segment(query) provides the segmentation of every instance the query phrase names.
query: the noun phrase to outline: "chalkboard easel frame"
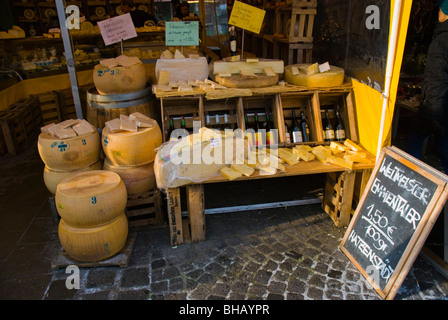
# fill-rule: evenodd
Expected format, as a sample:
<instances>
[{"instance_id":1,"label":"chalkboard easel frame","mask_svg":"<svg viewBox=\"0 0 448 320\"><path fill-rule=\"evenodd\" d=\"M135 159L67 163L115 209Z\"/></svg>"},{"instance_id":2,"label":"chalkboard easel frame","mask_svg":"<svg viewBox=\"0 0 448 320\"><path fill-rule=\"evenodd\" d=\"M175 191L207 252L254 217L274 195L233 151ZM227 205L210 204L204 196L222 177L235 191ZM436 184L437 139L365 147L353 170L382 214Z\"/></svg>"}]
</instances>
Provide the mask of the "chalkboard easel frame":
<instances>
[{"instance_id":1,"label":"chalkboard easel frame","mask_svg":"<svg viewBox=\"0 0 448 320\"><path fill-rule=\"evenodd\" d=\"M448 197L448 177L435 169L397 148L392 146L383 148L379 156L366 187L341 243L339 249L343 252L362 274L366 280L384 300L393 300L396 294L425 243L426 239L437 219L439 214L443 208ZM386 154L410 169L425 177L437 185L436 189L431 200L427 206L420 222L415 230L386 286L382 289L372 278L356 259L350 250L346 249L346 243L357 220L361 215L360 213L363 208L367 196L370 191Z\"/></svg>"}]
</instances>

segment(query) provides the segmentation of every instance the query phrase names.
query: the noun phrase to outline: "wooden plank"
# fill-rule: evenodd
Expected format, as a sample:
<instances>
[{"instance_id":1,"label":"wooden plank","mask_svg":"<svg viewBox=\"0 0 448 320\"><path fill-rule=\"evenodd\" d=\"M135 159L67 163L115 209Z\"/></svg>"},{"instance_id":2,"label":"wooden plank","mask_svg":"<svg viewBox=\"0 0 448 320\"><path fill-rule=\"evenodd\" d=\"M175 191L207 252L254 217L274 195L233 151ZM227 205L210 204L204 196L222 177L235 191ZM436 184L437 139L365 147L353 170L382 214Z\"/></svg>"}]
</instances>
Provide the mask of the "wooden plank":
<instances>
[{"instance_id":1,"label":"wooden plank","mask_svg":"<svg viewBox=\"0 0 448 320\"><path fill-rule=\"evenodd\" d=\"M343 180L340 187L340 196L341 202L340 200L341 207L337 218L335 222L336 226L340 227L344 227L348 226L350 221L354 187L355 182L356 172L354 171L346 171L342 174L344 175Z\"/></svg>"},{"instance_id":2,"label":"wooden plank","mask_svg":"<svg viewBox=\"0 0 448 320\"><path fill-rule=\"evenodd\" d=\"M168 217L170 233L170 242L172 246L176 246L180 244L184 243L183 231L182 226L181 206L180 189L178 188L171 188L167 190L167 195Z\"/></svg>"},{"instance_id":3,"label":"wooden plank","mask_svg":"<svg viewBox=\"0 0 448 320\"><path fill-rule=\"evenodd\" d=\"M315 124L314 129L316 130L315 137L317 137L316 141L322 142L324 141L323 132L323 128L321 114L319 96L318 91L315 91L312 98L313 116Z\"/></svg>"},{"instance_id":4,"label":"wooden plank","mask_svg":"<svg viewBox=\"0 0 448 320\"><path fill-rule=\"evenodd\" d=\"M357 127L357 120L356 122L357 117L356 115L354 94L353 90L350 90L346 97L346 109L348 121L348 127L350 131L350 139L353 141L359 141L359 139Z\"/></svg>"},{"instance_id":5,"label":"wooden plank","mask_svg":"<svg viewBox=\"0 0 448 320\"><path fill-rule=\"evenodd\" d=\"M190 185L186 186L188 215L190 224L191 240L193 242L205 241L205 225L204 188L202 184L197 184L195 185Z\"/></svg>"}]
</instances>

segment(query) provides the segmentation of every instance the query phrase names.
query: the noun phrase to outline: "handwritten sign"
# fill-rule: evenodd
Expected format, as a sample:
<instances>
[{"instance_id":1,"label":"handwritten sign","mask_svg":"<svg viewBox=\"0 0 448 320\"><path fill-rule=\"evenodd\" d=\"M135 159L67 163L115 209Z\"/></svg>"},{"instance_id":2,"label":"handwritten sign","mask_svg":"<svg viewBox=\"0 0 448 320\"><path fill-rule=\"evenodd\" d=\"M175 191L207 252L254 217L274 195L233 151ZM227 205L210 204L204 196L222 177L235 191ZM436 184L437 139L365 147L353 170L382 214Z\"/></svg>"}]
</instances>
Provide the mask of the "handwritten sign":
<instances>
[{"instance_id":1,"label":"handwritten sign","mask_svg":"<svg viewBox=\"0 0 448 320\"><path fill-rule=\"evenodd\" d=\"M121 15L98 22L98 25L105 44L106 46L112 44L119 42L122 40L127 40L132 38L137 37L137 34L131 17L129 13Z\"/></svg>"},{"instance_id":2,"label":"handwritten sign","mask_svg":"<svg viewBox=\"0 0 448 320\"><path fill-rule=\"evenodd\" d=\"M258 34L260 32L266 11L239 1L235 1L232 9L228 24L253 32Z\"/></svg>"},{"instance_id":3,"label":"handwritten sign","mask_svg":"<svg viewBox=\"0 0 448 320\"><path fill-rule=\"evenodd\" d=\"M372 173L366 188L342 242L340 248L362 273L367 280L382 298L393 299L407 273L411 267L447 198L446 184L448 177L400 150L394 146L383 150Z\"/></svg>"},{"instance_id":4,"label":"handwritten sign","mask_svg":"<svg viewBox=\"0 0 448 320\"><path fill-rule=\"evenodd\" d=\"M195 46L199 45L199 21L178 21L176 22L166 22L165 27L165 32L166 46Z\"/></svg>"}]
</instances>

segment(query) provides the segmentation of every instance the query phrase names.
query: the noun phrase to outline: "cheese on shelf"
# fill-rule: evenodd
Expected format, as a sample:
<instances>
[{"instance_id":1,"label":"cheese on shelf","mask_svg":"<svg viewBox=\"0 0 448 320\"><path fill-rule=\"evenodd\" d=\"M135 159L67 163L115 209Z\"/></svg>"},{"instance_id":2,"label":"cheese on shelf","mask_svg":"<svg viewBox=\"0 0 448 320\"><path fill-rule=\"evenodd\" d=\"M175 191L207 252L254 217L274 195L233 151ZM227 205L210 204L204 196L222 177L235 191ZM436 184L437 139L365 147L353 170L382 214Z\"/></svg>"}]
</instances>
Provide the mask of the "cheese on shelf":
<instances>
[{"instance_id":1,"label":"cheese on shelf","mask_svg":"<svg viewBox=\"0 0 448 320\"><path fill-rule=\"evenodd\" d=\"M221 175L229 180L234 180L242 176L242 173L239 171L233 170L233 169L229 167L225 167L221 169L220 170Z\"/></svg>"},{"instance_id":2,"label":"cheese on shelf","mask_svg":"<svg viewBox=\"0 0 448 320\"><path fill-rule=\"evenodd\" d=\"M248 177L250 176L255 172L254 168L251 167L245 164L232 164L231 167L234 170L239 172Z\"/></svg>"}]
</instances>

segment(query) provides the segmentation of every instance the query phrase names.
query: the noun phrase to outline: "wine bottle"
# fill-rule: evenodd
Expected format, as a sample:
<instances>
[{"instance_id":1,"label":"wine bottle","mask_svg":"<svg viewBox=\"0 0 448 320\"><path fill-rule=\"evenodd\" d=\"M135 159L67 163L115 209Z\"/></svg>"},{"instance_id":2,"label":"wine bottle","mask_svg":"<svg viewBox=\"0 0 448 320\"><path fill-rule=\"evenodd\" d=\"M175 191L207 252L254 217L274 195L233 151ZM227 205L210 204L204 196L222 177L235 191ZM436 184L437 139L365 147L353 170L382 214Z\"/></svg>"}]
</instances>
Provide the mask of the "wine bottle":
<instances>
[{"instance_id":1,"label":"wine bottle","mask_svg":"<svg viewBox=\"0 0 448 320\"><path fill-rule=\"evenodd\" d=\"M333 127L329 118L328 109L325 110L324 129L324 141L329 142L334 141L335 139L335 133Z\"/></svg>"},{"instance_id":2,"label":"wine bottle","mask_svg":"<svg viewBox=\"0 0 448 320\"><path fill-rule=\"evenodd\" d=\"M207 114L206 117L206 127L209 128L210 128L210 115Z\"/></svg>"},{"instance_id":3,"label":"wine bottle","mask_svg":"<svg viewBox=\"0 0 448 320\"><path fill-rule=\"evenodd\" d=\"M288 125L287 124L285 120L285 142L287 143L291 143L291 137Z\"/></svg>"},{"instance_id":4,"label":"wine bottle","mask_svg":"<svg viewBox=\"0 0 448 320\"><path fill-rule=\"evenodd\" d=\"M293 118L292 123L292 135L293 141L294 143L298 143L303 142L303 137L301 129L296 117L295 112L295 110L292 110L292 114Z\"/></svg>"},{"instance_id":5,"label":"wine bottle","mask_svg":"<svg viewBox=\"0 0 448 320\"><path fill-rule=\"evenodd\" d=\"M335 136L337 141L341 141L345 140L346 137L345 132L345 127L340 117L340 115L338 109L335 110L336 116L336 122L337 120L335 127Z\"/></svg>"},{"instance_id":6,"label":"wine bottle","mask_svg":"<svg viewBox=\"0 0 448 320\"><path fill-rule=\"evenodd\" d=\"M216 124L215 126L217 130L222 131L222 129L220 123L219 116L217 113L215 116L215 120Z\"/></svg>"},{"instance_id":7,"label":"wine bottle","mask_svg":"<svg viewBox=\"0 0 448 320\"><path fill-rule=\"evenodd\" d=\"M303 138L303 142L309 142L310 140L310 132L307 120L306 119L304 112L302 110L301 115L301 121L300 125L302 132Z\"/></svg>"},{"instance_id":8,"label":"wine bottle","mask_svg":"<svg viewBox=\"0 0 448 320\"><path fill-rule=\"evenodd\" d=\"M231 56L236 56L237 52L237 40L235 26L230 26L229 29L229 44L230 48Z\"/></svg>"},{"instance_id":9,"label":"wine bottle","mask_svg":"<svg viewBox=\"0 0 448 320\"><path fill-rule=\"evenodd\" d=\"M273 139L273 135L271 121L270 116L267 112L266 114L266 123L265 127L266 133L266 144L269 145L274 144Z\"/></svg>"},{"instance_id":10,"label":"wine bottle","mask_svg":"<svg viewBox=\"0 0 448 320\"><path fill-rule=\"evenodd\" d=\"M227 114L224 114L224 130L227 129L231 129L231 127L229 123L229 118Z\"/></svg>"},{"instance_id":11,"label":"wine bottle","mask_svg":"<svg viewBox=\"0 0 448 320\"><path fill-rule=\"evenodd\" d=\"M172 133L175 129L174 125L174 121L173 117L170 117L169 127L167 131L166 138L167 139L170 141L176 140L178 138L176 137L171 137Z\"/></svg>"},{"instance_id":12,"label":"wine bottle","mask_svg":"<svg viewBox=\"0 0 448 320\"><path fill-rule=\"evenodd\" d=\"M246 115L245 113L245 136L248 141L249 145L254 145L254 135L252 134L253 130L254 130L253 125L249 122L247 113ZM251 130L252 132L248 132L248 130Z\"/></svg>"},{"instance_id":13,"label":"wine bottle","mask_svg":"<svg viewBox=\"0 0 448 320\"><path fill-rule=\"evenodd\" d=\"M258 113L256 113L254 114L255 122L254 130L255 132L255 140L254 138L255 145L261 145L262 143L262 139L260 129L261 129L260 126L259 122Z\"/></svg>"}]
</instances>

